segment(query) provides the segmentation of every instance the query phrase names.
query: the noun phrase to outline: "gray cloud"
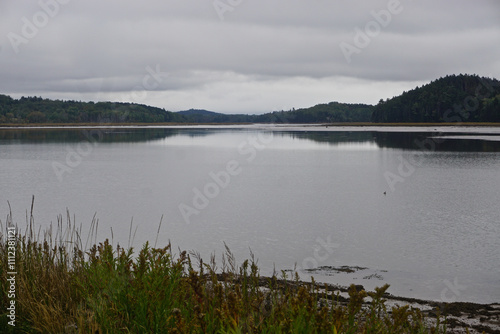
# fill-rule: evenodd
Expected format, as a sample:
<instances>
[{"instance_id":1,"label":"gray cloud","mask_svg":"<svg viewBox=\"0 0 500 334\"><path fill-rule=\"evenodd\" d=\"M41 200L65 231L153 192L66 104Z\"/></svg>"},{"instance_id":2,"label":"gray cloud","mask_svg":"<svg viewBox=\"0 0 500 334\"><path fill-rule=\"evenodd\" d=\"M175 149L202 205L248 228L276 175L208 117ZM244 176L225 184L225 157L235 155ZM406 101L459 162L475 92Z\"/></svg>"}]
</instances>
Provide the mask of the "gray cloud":
<instances>
[{"instance_id":1,"label":"gray cloud","mask_svg":"<svg viewBox=\"0 0 500 334\"><path fill-rule=\"evenodd\" d=\"M408 0L356 1L243 0L223 14L214 7L215 1L152 0L146 3L124 0L105 1L43 0L37 3L8 0L0 3L0 93L15 95L40 95L54 98L94 100L119 99L155 105L171 110L194 107L226 112L246 112L257 113L290 107L299 107L332 101L372 103L446 74L469 73L500 77L500 4L495 1L412 1ZM145 88L143 84L149 68L159 68L163 75L160 81ZM355 48L348 61L340 46L343 42ZM36 33L26 37L26 20L35 26ZM23 42L13 47L12 36L19 36ZM142 90L148 94L133 94ZM391 6L398 9L391 14Z\"/></svg>"}]
</instances>

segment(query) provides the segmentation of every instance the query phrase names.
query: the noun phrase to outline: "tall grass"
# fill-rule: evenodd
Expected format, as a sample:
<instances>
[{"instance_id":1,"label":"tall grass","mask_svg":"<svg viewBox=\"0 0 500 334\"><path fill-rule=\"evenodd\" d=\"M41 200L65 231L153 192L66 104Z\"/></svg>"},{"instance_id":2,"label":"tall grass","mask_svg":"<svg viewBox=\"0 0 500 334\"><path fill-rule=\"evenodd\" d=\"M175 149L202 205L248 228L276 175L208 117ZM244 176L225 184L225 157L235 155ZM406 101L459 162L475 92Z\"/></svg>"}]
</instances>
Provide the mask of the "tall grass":
<instances>
[{"instance_id":1,"label":"tall grass","mask_svg":"<svg viewBox=\"0 0 500 334\"><path fill-rule=\"evenodd\" d=\"M437 328L429 327L419 310L403 306L388 310L383 297L388 285L369 292L350 287L348 300L314 283L301 283L298 276L288 278L285 273L268 278L261 277L253 254L239 266L229 248L222 257L222 266L218 268L214 255L206 264L199 254L183 252L174 256L170 244L163 248L151 247L147 242L136 254L133 248L114 247L107 239L86 249L81 241L81 228L77 230L68 213L65 225L61 216L56 229L34 234L32 215L28 220L26 232L16 234L16 328L8 324L6 306L10 301L7 295L7 236L0 231L0 332L57 333L442 333L446 329L438 324ZM89 239L95 239L96 223L94 219ZM12 223L10 214L6 222L7 227ZM371 297L371 303L365 304L366 297Z\"/></svg>"}]
</instances>

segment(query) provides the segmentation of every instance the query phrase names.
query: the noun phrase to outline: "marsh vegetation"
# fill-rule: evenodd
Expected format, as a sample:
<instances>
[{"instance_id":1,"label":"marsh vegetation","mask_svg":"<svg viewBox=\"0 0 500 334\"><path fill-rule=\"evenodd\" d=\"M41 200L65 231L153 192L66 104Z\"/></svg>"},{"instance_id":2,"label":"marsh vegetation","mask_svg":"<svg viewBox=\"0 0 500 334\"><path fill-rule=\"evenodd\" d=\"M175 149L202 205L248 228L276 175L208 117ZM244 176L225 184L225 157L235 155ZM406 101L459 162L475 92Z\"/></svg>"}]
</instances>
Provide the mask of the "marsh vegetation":
<instances>
[{"instance_id":1,"label":"marsh vegetation","mask_svg":"<svg viewBox=\"0 0 500 334\"><path fill-rule=\"evenodd\" d=\"M385 300L387 285L370 292L353 285L348 289L348 299L338 293L314 283L301 283L298 276L290 277L283 272L267 278L260 276L257 260L252 256L239 265L228 247L218 266L214 255L206 264L198 253L184 251L174 252L170 244L160 248L147 243L138 251L118 245L114 246L109 239L97 243L95 220L89 235L83 241L81 228L77 228L68 213L65 222L60 215L57 226L43 231L35 229L33 217L29 217L25 231L16 230L15 249L15 299L8 296L8 271L9 243L4 232L13 225L10 214L2 226L0 238L0 286L2 306L15 300L15 328L4 306L1 311L0 329L3 333L14 332L67 333L119 333L123 332L146 333L407 333L442 333L447 327L438 321L431 327L420 310L404 306L386 307Z\"/></svg>"}]
</instances>

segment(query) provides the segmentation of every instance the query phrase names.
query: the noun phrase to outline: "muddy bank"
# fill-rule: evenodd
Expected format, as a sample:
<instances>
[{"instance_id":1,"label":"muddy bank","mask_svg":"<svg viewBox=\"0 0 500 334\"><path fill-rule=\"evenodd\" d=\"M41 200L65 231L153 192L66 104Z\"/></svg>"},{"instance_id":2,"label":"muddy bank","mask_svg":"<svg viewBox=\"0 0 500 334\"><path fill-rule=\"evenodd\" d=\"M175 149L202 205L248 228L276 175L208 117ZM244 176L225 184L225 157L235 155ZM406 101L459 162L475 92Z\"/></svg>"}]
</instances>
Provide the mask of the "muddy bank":
<instances>
[{"instance_id":1,"label":"muddy bank","mask_svg":"<svg viewBox=\"0 0 500 334\"><path fill-rule=\"evenodd\" d=\"M466 302L455 302L449 303L424 300L413 298L401 297L395 296L389 293L385 293L386 305L389 313L392 306L401 306L408 305L411 307L420 309L432 325L436 324L439 316L441 324L446 323L447 333L468 333L489 333L496 333L500 334L500 303L486 304L482 304ZM329 291L328 298L330 302L336 302L347 305L349 301L348 293L349 287L337 285L321 283L315 283L318 290L319 297L324 299L324 292ZM312 282L278 279L276 282L283 287L287 287L311 286ZM267 288L272 279L268 277L261 277L259 283L262 288ZM355 268L341 267L339 271L357 270ZM365 290L364 285L355 285L358 291ZM368 306L370 302L369 296L364 303ZM219 275L219 280L225 280L226 277Z\"/></svg>"}]
</instances>

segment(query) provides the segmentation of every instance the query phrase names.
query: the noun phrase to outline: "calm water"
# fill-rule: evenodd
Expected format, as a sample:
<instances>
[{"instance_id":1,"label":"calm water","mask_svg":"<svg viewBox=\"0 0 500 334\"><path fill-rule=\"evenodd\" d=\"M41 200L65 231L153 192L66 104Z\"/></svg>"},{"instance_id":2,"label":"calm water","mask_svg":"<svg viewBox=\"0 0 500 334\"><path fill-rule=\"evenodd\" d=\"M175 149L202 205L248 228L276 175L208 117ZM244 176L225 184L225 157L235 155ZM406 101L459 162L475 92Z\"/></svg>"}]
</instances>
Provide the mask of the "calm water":
<instances>
[{"instance_id":1,"label":"calm water","mask_svg":"<svg viewBox=\"0 0 500 334\"><path fill-rule=\"evenodd\" d=\"M346 285L352 282L370 288L388 283L392 294L428 299L448 301L500 302L500 131L496 129L440 129L418 129L275 127L248 126L233 128L154 128L15 130L0 130L0 219L4 222L11 204L15 222L24 230L26 213L35 194L34 216L38 226L47 227L68 210L84 231L88 231L94 213L99 220L98 239L113 238L114 244L128 245L131 219L137 231L133 240L134 246L141 246L146 241L155 242L161 217L164 217L158 237L158 246L164 246L170 239L176 248L199 251L206 260L214 252L219 260L226 242L240 263L250 256L250 248L258 260L263 275L296 268L304 280L313 275L317 281ZM364 268L353 273L338 273L331 267L358 266Z\"/></svg>"}]
</instances>

